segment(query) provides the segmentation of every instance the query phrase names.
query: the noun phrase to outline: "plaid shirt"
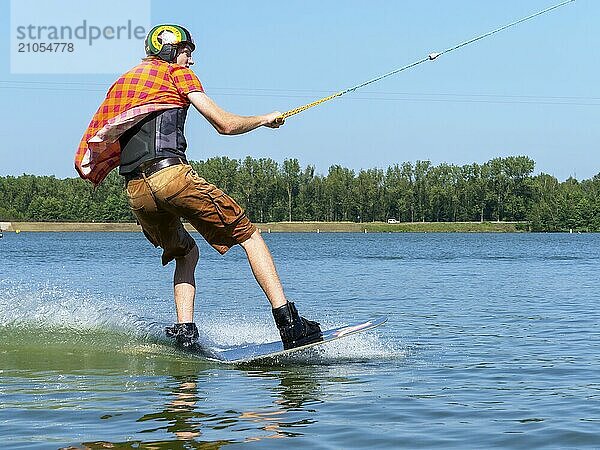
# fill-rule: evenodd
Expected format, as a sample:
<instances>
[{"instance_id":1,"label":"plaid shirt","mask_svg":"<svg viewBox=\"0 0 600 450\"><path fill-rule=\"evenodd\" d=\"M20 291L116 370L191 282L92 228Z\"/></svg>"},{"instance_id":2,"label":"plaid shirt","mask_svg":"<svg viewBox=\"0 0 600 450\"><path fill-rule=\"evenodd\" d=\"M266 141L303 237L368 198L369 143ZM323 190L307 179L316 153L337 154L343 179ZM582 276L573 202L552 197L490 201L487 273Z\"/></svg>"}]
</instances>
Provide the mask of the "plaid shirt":
<instances>
[{"instance_id":1,"label":"plaid shirt","mask_svg":"<svg viewBox=\"0 0 600 450\"><path fill-rule=\"evenodd\" d=\"M203 92L202 84L195 74L188 68L153 58L143 61L137 66L124 74L111 86L105 99L96 112L83 136L75 156L75 167L81 178L89 180L96 186L101 183L111 170L119 166L121 149L119 139L122 134L152 112L159 110L189 106L190 102L187 96L190 92L197 91Z\"/></svg>"}]
</instances>

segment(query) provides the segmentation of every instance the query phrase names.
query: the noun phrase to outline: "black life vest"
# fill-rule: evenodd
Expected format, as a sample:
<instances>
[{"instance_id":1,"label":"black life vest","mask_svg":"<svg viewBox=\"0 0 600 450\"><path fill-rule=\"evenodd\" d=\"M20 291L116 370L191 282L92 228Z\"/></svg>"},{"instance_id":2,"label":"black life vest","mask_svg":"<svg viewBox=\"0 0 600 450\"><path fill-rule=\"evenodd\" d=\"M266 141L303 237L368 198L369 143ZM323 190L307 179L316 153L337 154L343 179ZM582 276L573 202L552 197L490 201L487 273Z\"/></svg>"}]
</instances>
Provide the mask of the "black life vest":
<instances>
[{"instance_id":1,"label":"black life vest","mask_svg":"<svg viewBox=\"0 0 600 450\"><path fill-rule=\"evenodd\" d=\"M187 144L184 134L184 128L188 107L184 107L158 111L150 114L137 124L125 132L120 138L121 152L119 173L123 175L132 173L141 165L152 160L170 157L178 157L185 159Z\"/></svg>"}]
</instances>

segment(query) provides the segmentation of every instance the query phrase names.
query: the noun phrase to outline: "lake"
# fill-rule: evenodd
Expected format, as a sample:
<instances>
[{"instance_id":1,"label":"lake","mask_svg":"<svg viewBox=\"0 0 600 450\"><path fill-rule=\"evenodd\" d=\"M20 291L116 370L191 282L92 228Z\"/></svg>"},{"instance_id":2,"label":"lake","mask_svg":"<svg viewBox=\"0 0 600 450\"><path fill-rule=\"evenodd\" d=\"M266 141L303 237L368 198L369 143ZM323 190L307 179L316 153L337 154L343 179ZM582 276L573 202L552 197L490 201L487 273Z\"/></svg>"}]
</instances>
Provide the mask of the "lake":
<instances>
[{"instance_id":1,"label":"lake","mask_svg":"<svg viewBox=\"0 0 600 450\"><path fill-rule=\"evenodd\" d=\"M234 448L386 449L407 448L600 448L600 321L598 283L600 264L600 234L413 234L293 233L264 235L275 259L288 297L296 302L300 313L328 328L383 315L390 318L385 326L285 358L238 366L208 362L176 351L162 334L164 326L173 322L172 265L161 267L159 249L154 249L140 233L5 233L0 242L0 438L4 449L106 448L199 449ZM278 339L268 303L253 278L241 247L221 257L194 234L202 250L197 275L196 317L204 343L223 346Z\"/></svg>"}]
</instances>

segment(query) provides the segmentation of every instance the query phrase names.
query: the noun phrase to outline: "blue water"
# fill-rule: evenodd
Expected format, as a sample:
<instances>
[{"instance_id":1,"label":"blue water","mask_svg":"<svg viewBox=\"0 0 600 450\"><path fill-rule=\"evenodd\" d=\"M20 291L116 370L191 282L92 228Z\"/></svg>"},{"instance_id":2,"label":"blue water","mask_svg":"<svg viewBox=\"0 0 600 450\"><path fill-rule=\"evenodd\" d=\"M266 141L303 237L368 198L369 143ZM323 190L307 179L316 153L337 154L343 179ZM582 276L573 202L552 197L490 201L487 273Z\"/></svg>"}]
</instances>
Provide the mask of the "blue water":
<instances>
[{"instance_id":1,"label":"blue water","mask_svg":"<svg viewBox=\"0 0 600 450\"><path fill-rule=\"evenodd\" d=\"M159 253L138 233L5 233L0 245L0 441L3 448L213 448L383 448L600 448L600 353L598 273L600 266L600 234L265 234L288 294L304 315L329 327L382 315L390 317L385 327L330 343L320 350L255 365L227 366L203 361L175 351L161 333L163 325L173 322L172 266L161 267ZM251 275L241 248L222 257L201 242L196 313L205 344L228 345L277 339L268 304Z\"/></svg>"}]
</instances>

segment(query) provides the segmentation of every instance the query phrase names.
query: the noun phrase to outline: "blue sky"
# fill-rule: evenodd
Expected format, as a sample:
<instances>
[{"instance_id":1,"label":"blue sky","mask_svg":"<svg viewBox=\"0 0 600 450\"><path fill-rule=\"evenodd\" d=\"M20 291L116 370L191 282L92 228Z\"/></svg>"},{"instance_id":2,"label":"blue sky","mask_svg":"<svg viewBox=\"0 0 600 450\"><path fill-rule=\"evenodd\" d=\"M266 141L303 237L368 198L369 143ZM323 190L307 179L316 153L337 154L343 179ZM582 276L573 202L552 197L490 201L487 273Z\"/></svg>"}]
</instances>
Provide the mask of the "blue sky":
<instances>
[{"instance_id":1,"label":"blue sky","mask_svg":"<svg viewBox=\"0 0 600 450\"><path fill-rule=\"evenodd\" d=\"M456 164L483 162L498 156L527 155L536 160L536 172L547 172L562 180L572 175L582 180L600 172L600 129L597 125L600 100L597 20L600 16L600 1L578 0L573 3L494 36L290 118L280 130L261 129L247 135L232 137L219 136L198 114L191 114L186 124L190 159L199 160L214 156L242 157L298 158L303 166L313 163L322 174L334 163L355 169L381 167L405 161L426 160ZM300 1L280 3L233 0L226 2L151 2L151 23L179 22L193 32L197 45L195 70L209 94L223 107L235 113L247 115L290 109L399 67L559 2L537 0L373 1ZM10 1L0 2L0 21L3 37L0 41L0 93L4 107L0 110L0 175L45 174L62 178L75 176L72 156L87 125L117 74L86 74L22 75L10 73ZM121 71L135 65L143 55L142 45ZM97 57L112 61L116 55L98 53ZM40 1L40 8L53 6L51 1Z\"/></svg>"}]
</instances>

